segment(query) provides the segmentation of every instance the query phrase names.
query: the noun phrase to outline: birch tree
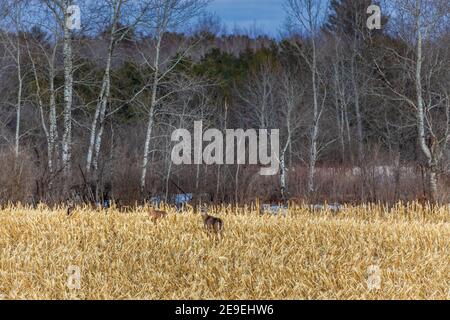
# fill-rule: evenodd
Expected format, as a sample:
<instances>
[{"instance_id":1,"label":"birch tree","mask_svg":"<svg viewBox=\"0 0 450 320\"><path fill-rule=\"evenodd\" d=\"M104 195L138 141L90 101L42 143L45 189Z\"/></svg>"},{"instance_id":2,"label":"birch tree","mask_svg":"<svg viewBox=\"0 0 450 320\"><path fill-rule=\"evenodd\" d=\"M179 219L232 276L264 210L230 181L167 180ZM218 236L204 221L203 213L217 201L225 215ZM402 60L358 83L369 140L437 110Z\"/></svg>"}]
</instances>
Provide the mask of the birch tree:
<instances>
[{"instance_id":1,"label":"birch tree","mask_svg":"<svg viewBox=\"0 0 450 320\"><path fill-rule=\"evenodd\" d=\"M59 45L57 36L50 37L51 40L46 39L46 34L40 29L33 28L30 33L25 39L27 52L34 81L34 99L39 110L41 125L45 135L47 146L47 163L50 175L56 172L58 167L59 151L59 140L56 104L57 94L55 86L55 79L57 71L56 61L56 57ZM56 35L52 31L51 34Z\"/></svg>"},{"instance_id":2,"label":"birch tree","mask_svg":"<svg viewBox=\"0 0 450 320\"><path fill-rule=\"evenodd\" d=\"M48 79L48 106L49 110L48 117L48 141L49 169L51 174L58 168L61 163L60 154L60 144L58 128L57 113L57 89L55 83L55 79L58 73L57 58L58 51L60 47L61 42L59 30L59 24L55 18L50 24L40 24L47 27L44 29L49 35L47 40L41 41L32 39L32 46L36 48L36 56L42 56L43 63L42 61L41 73L44 73L46 78ZM32 61L33 63L33 69L35 77L38 75L37 72L38 65ZM44 17L44 19L49 18L50 22L52 20L50 16L53 13L49 12ZM43 101L40 90L36 92L39 101L39 99Z\"/></svg>"},{"instance_id":3,"label":"birch tree","mask_svg":"<svg viewBox=\"0 0 450 320\"><path fill-rule=\"evenodd\" d=\"M94 160L94 170L97 171L97 156L100 149L102 135L104 127L104 120L107 104L110 96L111 86L111 64L115 46L118 41L118 36L120 28L118 24L121 17L121 11L124 0L113 0L110 4L111 7L102 8L106 10L111 10L111 19L107 53L106 59L106 63L103 77L100 91L93 119L92 120L89 143L86 162L86 172L89 177L90 174L95 150L96 156Z\"/></svg>"},{"instance_id":4,"label":"birch tree","mask_svg":"<svg viewBox=\"0 0 450 320\"><path fill-rule=\"evenodd\" d=\"M151 0L150 5L151 11L147 21L143 25L147 27L149 33L152 37L151 41L153 49L153 58L149 58L142 54L146 64L153 72L150 88L150 104L148 109L147 124L143 154L140 187L142 193L144 193L149 160L149 154L152 132L154 124L155 111L156 105L164 99L158 96L158 89L161 83L176 67L191 48L190 44L173 60L171 56L165 60L162 56L162 44L165 33L171 30L174 30L187 23L193 18L199 14L208 1L201 0Z\"/></svg>"},{"instance_id":5,"label":"birch tree","mask_svg":"<svg viewBox=\"0 0 450 320\"><path fill-rule=\"evenodd\" d=\"M393 4L397 14L394 31L407 45L407 51L401 52L389 49L388 53L397 61L403 73L414 85L414 93L407 87L400 87L387 79L386 72L376 60L375 63L389 90L394 94L396 98L406 102L414 111L416 118L417 135L419 148L424 158L427 171L429 195L430 201L434 202L438 201L438 183L439 167L449 143L450 121L450 112L448 103L449 69L448 49L438 46L439 41L445 37L445 32L450 14L450 2L443 0L396 0Z\"/></svg>"},{"instance_id":6,"label":"birch tree","mask_svg":"<svg viewBox=\"0 0 450 320\"><path fill-rule=\"evenodd\" d=\"M73 62L73 48L72 39L74 28L72 24L73 14L74 12L70 10L73 6L75 4L73 0L41 0L42 2L52 14L55 22L59 28L54 31L57 33L61 32L62 36L62 50L64 74L64 78L63 99L64 103L63 112L63 131L61 157L61 164L64 169L65 176L69 177L71 173L72 133L72 120L73 98L74 71Z\"/></svg>"},{"instance_id":7,"label":"birch tree","mask_svg":"<svg viewBox=\"0 0 450 320\"><path fill-rule=\"evenodd\" d=\"M431 90L434 91L427 104L424 99L424 85L422 82L422 72L425 57L423 53L423 48L429 38L434 36L431 34L438 23L447 23L450 16L450 4L446 1L435 1L434 4L424 0L416 0L413 12L415 23L416 41L416 65L415 74L417 121L419 144L422 151L426 158L429 175L430 201L435 202L438 200L438 187L437 183L439 168L439 164L447 147L449 140L449 131L450 125L449 118L448 91L443 93L438 91L440 88L435 88L427 87ZM443 137L437 136L437 128L433 127L434 121L430 118L432 109L437 107L441 107L445 108L446 121ZM430 21L426 14L431 11L433 14ZM433 64L428 72L433 72L435 67ZM427 144L427 130L430 137ZM448 62L446 66L448 74Z\"/></svg>"},{"instance_id":8,"label":"birch tree","mask_svg":"<svg viewBox=\"0 0 450 320\"><path fill-rule=\"evenodd\" d=\"M91 125L90 137L86 159L86 172L89 177L92 168L97 173L99 155L101 146L104 128L107 107L111 92L111 83L112 61L116 47L121 41L129 35L130 30L133 30L140 21L142 17L146 15L150 4L145 2L141 5L135 5L128 0L110 0L97 9L103 10L109 13L109 17L107 17L108 39L108 44L105 67L103 77L94 115ZM122 17L125 13L129 18ZM135 10L137 14L131 12Z\"/></svg>"},{"instance_id":9,"label":"birch tree","mask_svg":"<svg viewBox=\"0 0 450 320\"><path fill-rule=\"evenodd\" d=\"M339 43L338 37L333 39L333 54L331 59L333 80L333 90L334 102L336 113L336 122L339 134L339 140L341 152L341 160L343 164L349 157L353 163L353 157L351 151L351 138L349 116L348 109L349 101L351 97L345 77L344 58L343 60L344 52L343 47ZM348 153L347 150L347 144L348 146Z\"/></svg>"},{"instance_id":10,"label":"birch tree","mask_svg":"<svg viewBox=\"0 0 450 320\"><path fill-rule=\"evenodd\" d=\"M280 151L280 184L281 196L283 200L287 198L288 192L286 181L286 174L288 170L286 163L286 154L289 153L289 165L292 166L293 145L295 137L298 137L298 132L302 123L300 115L300 104L303 97L305 88L300 85L298 74L298 70L289 70L285 67L281 71L279 77L280 88L278 89L280 93L280 108L281 116L279 121L283 124L284 141L284 145Z\"/></svg>"},{"instance_id":11,"label":"birch tree","mask_svg":"<svg viewBox=\"0 0 450 320\"><path fill-rule=\"evenodd\" d=\"M68 23L71 14L68 11L70 5L72 5L72 0L62 0L60 5L63 12L63 48L64 70L64 121L63 119L64 130L62 144L62 164L65 169L66 176L70 176L71 170L71 154L72 132L72 114L73 92L73 64L72 41L72 31Z\"/></svg>"},{"instance_id":12,"label":"birch tree","mask_svg":"<svg viewBox=\"0 0 450 320\"><path fill-rule=\"evenodd\" d=\"M324 16L328 7L328 0L286 0L286 9L290 22L298 31L306 33L308 39L310 43L311 51L309 55L306 49L297 45L298 52L308 65L311 73L312 99L313 100L311 125L310 130L309 163L308 168L308 179L307 184L309 193L315 192L315 178L316 164L318 159L319 151L318 141L320 132L320 121L324 110L325 102L325 97L321 98L320 86L321 82L318 64L318 50L317 41L320 34Z\"/></svg>"}]
</instances>

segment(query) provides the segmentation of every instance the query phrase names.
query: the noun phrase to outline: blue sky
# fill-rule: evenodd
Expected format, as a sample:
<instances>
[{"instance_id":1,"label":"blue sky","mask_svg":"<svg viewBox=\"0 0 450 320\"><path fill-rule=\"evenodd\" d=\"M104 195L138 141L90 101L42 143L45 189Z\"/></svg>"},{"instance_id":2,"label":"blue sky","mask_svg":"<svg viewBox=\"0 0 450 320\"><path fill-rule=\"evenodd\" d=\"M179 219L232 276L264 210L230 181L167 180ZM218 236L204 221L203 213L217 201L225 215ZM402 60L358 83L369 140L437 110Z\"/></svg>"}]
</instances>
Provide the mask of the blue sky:
<instances>
[{"instance_id":1,"label":"blue sky","mask_svg":"<svg viewBox=\"0 0 450 320\"><path fill-rule=\"evenodd\" d=\"M279 30L282 26L285 19L285 14L283 8L283 0L213 0L209 6L209 10L216 13L228 27L230 33L235 25L244 28L248 28L255 25L266 33L273 36L278 35Z\"/></svg>"}]
</instances>

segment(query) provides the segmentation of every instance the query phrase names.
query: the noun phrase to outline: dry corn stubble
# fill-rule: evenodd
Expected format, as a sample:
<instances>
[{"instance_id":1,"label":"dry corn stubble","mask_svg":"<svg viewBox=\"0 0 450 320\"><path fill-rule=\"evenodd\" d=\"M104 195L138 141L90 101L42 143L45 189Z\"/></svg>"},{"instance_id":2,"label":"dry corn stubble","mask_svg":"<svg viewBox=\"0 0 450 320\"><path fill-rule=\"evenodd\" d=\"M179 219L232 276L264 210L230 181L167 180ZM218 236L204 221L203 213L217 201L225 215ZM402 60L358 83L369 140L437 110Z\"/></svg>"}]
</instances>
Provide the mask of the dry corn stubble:
<instances>
[{"instance_id":1,"label":"dry corn stubble","mask_svg":"<svg viewBox=\"0 0 450 320\"><path fill-rule=\"evenodd\" d=\"M168 207L169 216L155 223L148 218L145 207L127 215L111 209L107 214L86 208L76 208L72 216L67 217L65 207L52 210L44 206L34 209L19 206L0 209L0 294L3 299L434 299L447 299L450 286L450 214L447 206L435 210L413 203L388 210L378 205L346 207L338 215L331 212L313 213L301 206L290 209L287 217L262 215L248 209L235 211L212 207L212 214L222 218L225 224L223 238L219 241L207 235L200 216L191 212L179 214ZM67 284L72 276L68 270L72 265L79 269L79 290ZM373 288L370 281L375 279L378 286ZM379 270L373 275L370 270Z\"/></svg>"}]
</instances>

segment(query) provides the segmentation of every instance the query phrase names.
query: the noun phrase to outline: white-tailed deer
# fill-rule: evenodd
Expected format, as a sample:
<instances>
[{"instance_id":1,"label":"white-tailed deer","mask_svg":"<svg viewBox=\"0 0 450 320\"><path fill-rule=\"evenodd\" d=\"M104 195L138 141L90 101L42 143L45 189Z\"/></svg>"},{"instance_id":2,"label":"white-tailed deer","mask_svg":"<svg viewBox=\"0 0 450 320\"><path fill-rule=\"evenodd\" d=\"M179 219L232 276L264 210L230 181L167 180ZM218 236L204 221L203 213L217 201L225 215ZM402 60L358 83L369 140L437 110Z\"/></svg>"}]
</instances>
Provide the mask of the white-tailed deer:
<instances>
[{"instance_id":1,"label":"white-tailed deer","mask_svg":"<svg viewBox=\"0 0 450 320\"><path fill-rule=\"evenodd\" d=\"M67 201L67 210L66 212L67 216L71 216L76 207L73 201Z\"/></svg>"},{"instance_id":2,"label":"white-tailed deer","mask_svg":"<svg viewBox=\"0 0 450 320\"><path fill-rule=\"evenodd\" d=\"M73 212L75 208L75 206L71 205L72 206L68 206L67 209L67 216L70 216Z\"/></svg>"},{"instance_id":3,"label":"white-tailed deer","mask_svg":"<svg viewBox=\"0 0 450 320\"><path fill-rule=\"evenodd\" d=\"M216 235L220 238L223 230L224 229L224 225L223 221L219 218L218 218L208 215L207 210L207 208L203 207L200 211L202 218L203 218L204 226L208 232L209 232Z\"/></svg>"},{"instance_id":4,"label":"white-tailed deer","mask_svg":"<svg viewBox=\"0 0 450 320\"><path fill-rule=\"evenodd\" d=\"M149 215L151 218L152 222L156 223L157 221L166 217L167 216L167 212L159 210L154 210L156 209L151 208L149 214Z\"/></svg>"}]
</instances>

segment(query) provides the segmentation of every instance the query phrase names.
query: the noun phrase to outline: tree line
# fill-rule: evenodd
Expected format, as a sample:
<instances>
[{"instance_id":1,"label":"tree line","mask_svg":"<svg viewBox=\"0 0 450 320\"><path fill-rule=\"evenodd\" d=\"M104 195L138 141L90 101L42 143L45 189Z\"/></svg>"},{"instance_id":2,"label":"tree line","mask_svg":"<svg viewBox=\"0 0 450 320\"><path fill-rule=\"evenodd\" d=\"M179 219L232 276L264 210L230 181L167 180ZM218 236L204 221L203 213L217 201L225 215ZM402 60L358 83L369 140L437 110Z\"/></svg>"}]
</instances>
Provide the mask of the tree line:
<instances>
[{"instance_id":1,"label":"tree line","mask_svg":"<svg viewBox=\"0 0 450 320\"><path fill-rule=\"evenodd\" d=\"M0 0L0 202L57 203L75 197L94 202L107 196L124 203L147 200L155 196L169 201L172 194L189 193L200 196L207 194L210 201L240 203L259 199L275 202L289 199L344 202L395 201L422 198L432 201L449 201L450 85L450 2L443 0L396 0L378 4L382 9L381 29L370 30L367 25L369 0L285 0L286 22L277 39L249 29L227 33L218 16L206 13L207 0L103 0L99 1L45 0ZM180 128L192 129L198 119L206 128L280 129L280 173L273 177L261 177L255 165L202 165L176 166L171 162L172 132ZM80 7L81 29L71 29L72 5Z\"/></svg>"}]
</instances>

